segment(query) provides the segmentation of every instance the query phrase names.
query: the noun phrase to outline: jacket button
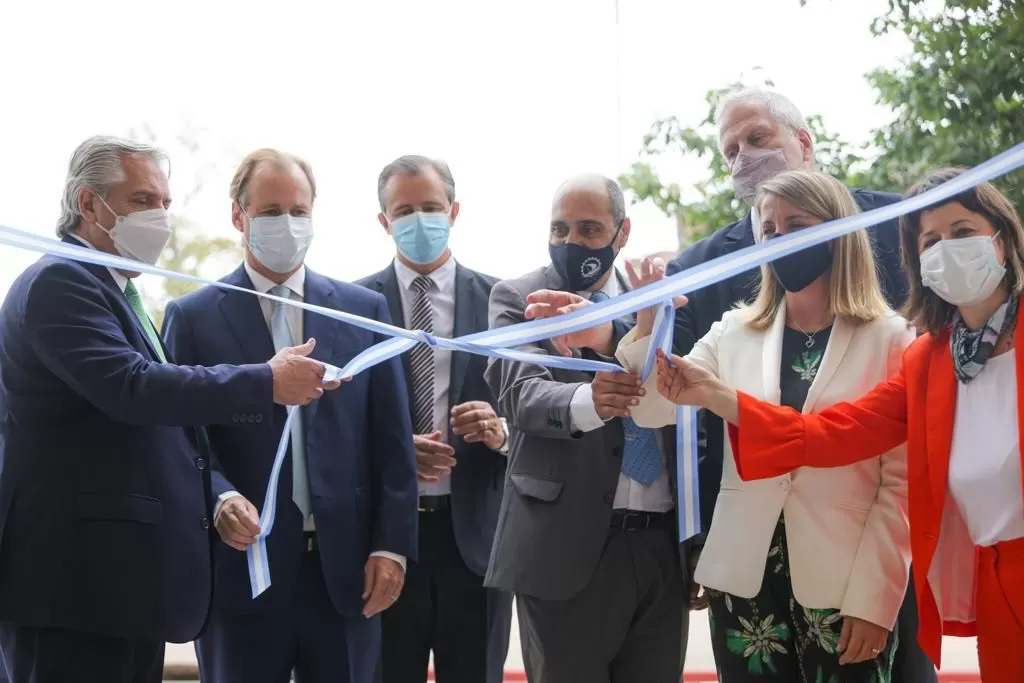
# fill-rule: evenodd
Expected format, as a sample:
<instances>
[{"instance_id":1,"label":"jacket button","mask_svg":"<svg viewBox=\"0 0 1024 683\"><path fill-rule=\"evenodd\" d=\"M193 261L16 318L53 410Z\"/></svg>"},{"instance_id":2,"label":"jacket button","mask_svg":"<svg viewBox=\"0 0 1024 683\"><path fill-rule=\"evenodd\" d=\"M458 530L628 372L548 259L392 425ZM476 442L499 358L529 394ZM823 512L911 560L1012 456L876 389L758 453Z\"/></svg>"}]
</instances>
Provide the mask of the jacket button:
<instances>
[{"instance_id":1,"label":"jacket button","mask_svg":"<svg viewBox=\"0 0 1024 683\"><path fill-rule=\"evenodd\" d=\"M784 479L779 482L780 488L784 491L788 491L791 487L791 483L788 479Z\"/></svg>"},{"instance_id":2,"label":"jacket button","mask_svg":"<svg viewBox=\"0 0 1024 683\"><path fill-rule=\"evenodd\" d=\"M204 516L200 519L200 523L201 527L205 530L210 528L210 521L208 517Z\"/></svg>"},{"instance_id":3,"label":"jacket button","mask_svg":"<svg viewBox=\"0 0 1024 683\"><path fill-rule=\"evenodd\" d=\"M239 422L239 415L237 414L233 414L231 419L233 420L231 421L236 423Z\"/></svg>"},{"instance_id":4,"label":"jacket button","mask_svg":"<svg viewBox=\"0 0 1024 683\"><path fill-rule=\"evenodd\" d=\"M206 469L206 461L202 457L195 459L195 464L198 469L202 471Z\"/></svg>"},{"instance_id":5,"label":"jacket button","mask_svg":"<svg viewBox=\"0 0 1024 683\"><path fill-rule=\"evenodd\" d=\"M257 414L255 418L255 422L258 423L262 423L263 419L263 415L261 414Z\"/></svg>"}]
</instances>

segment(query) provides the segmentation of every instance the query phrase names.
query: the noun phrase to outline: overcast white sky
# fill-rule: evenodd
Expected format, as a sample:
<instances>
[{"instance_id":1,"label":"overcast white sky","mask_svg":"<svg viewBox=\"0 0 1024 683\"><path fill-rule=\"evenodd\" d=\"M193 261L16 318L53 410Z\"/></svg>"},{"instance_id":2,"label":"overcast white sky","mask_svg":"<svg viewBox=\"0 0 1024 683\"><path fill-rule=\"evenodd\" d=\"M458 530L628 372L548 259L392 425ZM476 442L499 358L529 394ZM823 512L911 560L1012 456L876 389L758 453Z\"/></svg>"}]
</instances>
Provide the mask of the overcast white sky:
<instances>
[{"instance_id":1,"label":"overcast white sky","mask_svg":"<svg viewBox=\"0 0 1024 683\"><path fill-rule=\"evenodd\" d=\"M68 157L79 141L94 133L121 134L147 123L168 142L189 126L204 130L199 157L175 156L171 187L179 196L189 189L197 166L215 164L203 191L186 212L207 233L233 236L226 190L234 167L247 150L272 145L310 158L322 192L315 208L316 236L308 260L314 270L349 280L384 267L394 246L376 222L375 180L381 167L398 154L417 153L444 157L453 168L462 211L452 236L453 251L462 262L500 277L516 276L547 261L546 235L551 195L563 178L586 170L614 176L630 164L652 119L675 114L696 124L705 112L704 93L759 67L808 114L822 113L830 127L857 142L890 116L876 105L862 74L876 66L894 64L907 49L900 39L874 40L868 30L870 20L884 10L887 0L812 0L802 9L797 0L620 0L617 41L614 0L527 0L503 4L474 0L270 3L232 0L149 3L108 0L67 4L41 1L0 3L0 93L0 223L52 237ZM634 228L627 256L676 248L674 225L653 208L633 208ZM37 255L0 246L0 292ZM672 164L672 180L688 184L699 179L698 165Z\"/></svg>"}]
</instances>

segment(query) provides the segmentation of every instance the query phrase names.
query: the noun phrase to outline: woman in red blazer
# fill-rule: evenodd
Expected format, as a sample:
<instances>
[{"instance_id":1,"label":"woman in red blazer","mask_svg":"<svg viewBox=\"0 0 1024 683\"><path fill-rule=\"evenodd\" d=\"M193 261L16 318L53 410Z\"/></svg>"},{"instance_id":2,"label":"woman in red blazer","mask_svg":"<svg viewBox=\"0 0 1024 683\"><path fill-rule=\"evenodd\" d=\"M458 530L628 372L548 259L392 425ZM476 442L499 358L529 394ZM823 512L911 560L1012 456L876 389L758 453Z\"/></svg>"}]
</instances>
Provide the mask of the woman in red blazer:
<instances>
[{"instance_id":1,"label":"woman in red blazer","mask_svg":"<svg viewBox=\"0 0 1024 683\"><path fill-rule=\"evenodd\" d=\"M683 358L659 358L659 392L677 403L704 406L727 420L740 477L747 480L777 476L802 467L837 467L874 457L906 441L908 453L909 512L913 569L920 615L919 639L923 649L939 667L942 635L977 636L981 674L985 681L1024 681L1024 479L1019 438L1024 431L1024 331L1017 326L1018 299L1024 288L1024 231L1013 205L988 182L943 203L903 217L900 224L902 250L911 285L907 316L925 333L906 350L900 373L855 402L838 404L812 416L759 401L731 389ZM934 173L908 192L912 197L958 176L962 169L946 169Z\"/></svg>"}]
</instances>

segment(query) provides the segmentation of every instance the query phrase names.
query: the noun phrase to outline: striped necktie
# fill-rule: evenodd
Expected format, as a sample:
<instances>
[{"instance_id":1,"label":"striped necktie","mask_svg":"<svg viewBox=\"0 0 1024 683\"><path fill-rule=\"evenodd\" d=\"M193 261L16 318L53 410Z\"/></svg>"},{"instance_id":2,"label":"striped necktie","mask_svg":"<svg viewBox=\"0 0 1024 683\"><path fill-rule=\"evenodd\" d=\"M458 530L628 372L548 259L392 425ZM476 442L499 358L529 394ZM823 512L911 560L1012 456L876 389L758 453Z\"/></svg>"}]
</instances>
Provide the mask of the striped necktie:
<instances>
[{"instance_id":1,"label":"striped necktie","mask_svg":"<svg viewBox=\"0 0 1024 683\"><path fill-rule=\"evenodd\" d=\"M434 353L432 347L421 342L410 351L410 360L413 391L413 425L415 434L431 434L434 430L433 408L434 400ZM420 276L413 281L411 287L414 299L410 328L433 334L433 311L427 292L436 285L429 276Z\"/></svg>"}]
</instances>

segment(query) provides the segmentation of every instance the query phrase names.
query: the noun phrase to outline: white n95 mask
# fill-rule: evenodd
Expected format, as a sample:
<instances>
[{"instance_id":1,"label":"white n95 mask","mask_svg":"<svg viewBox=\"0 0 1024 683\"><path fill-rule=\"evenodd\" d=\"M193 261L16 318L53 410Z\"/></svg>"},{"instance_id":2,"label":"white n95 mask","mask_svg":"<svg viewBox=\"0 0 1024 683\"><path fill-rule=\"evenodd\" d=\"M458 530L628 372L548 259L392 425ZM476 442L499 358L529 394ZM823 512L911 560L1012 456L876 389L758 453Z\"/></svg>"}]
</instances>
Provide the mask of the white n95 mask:
<instances>
[{"instance_id":1,"label":"white n95 mask","mask_svg":"<svg viewBox=\"0 0 1024 683\"><path fill-rule=\"evenodd\" d=\"M152 265L157 263L171 235L170 218L167 210L161 207L132 213L124 216L118 215L97 192L97 197L115 217L115 224L109 230L97 222L96 225L110 237L118 251L122 256Z\"/></svg>"}]
</instances>

